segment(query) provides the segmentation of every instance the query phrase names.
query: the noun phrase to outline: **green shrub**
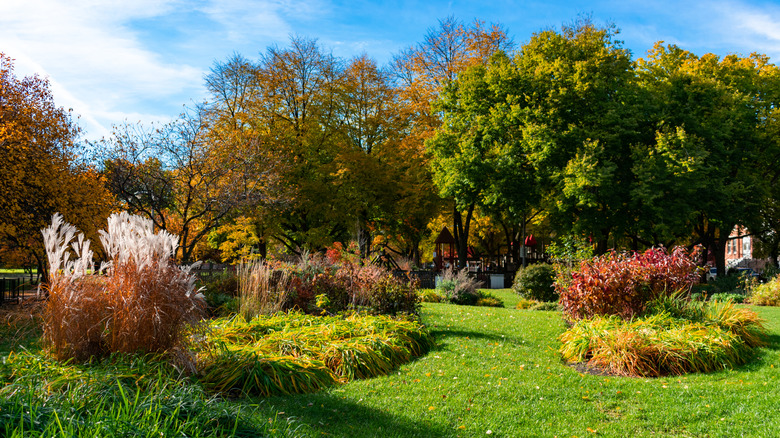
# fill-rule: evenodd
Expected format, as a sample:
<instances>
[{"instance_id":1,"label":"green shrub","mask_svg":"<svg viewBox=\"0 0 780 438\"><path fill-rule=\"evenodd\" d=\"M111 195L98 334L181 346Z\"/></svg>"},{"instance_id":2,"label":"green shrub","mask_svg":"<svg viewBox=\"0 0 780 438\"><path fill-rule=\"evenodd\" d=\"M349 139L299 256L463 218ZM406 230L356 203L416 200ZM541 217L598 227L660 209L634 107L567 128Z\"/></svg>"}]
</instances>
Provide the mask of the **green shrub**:
<instances>
[{"instance_id":1,"label":"green shrub","mask_svg":"<svg viewBox=\"0 0 780 438\"><path fill-rule=\"evenodd\" d=\"M757 286L753 289L749 299L752 304L763 306L780 306L780 277L776 277L766 283Z\"/></svg>"},{"instance_id":2,"label":"green shrub","mask_svg":"<svg viewBox=\"0 0 780 438\"><path fill-rule=\"evenodd\" d=\"M410 279L408 281L398 278L388 273L372 284L368 294L368 306L370 313L387 315L410 314L418 314L420 306L420 297L417 291L417 281Z\"/></svg>"},{"instance_id":3,"label":"green shrub","mask_svg":"<svg viewBox=\"0 0 780 438\"><path fill-rule=\"evenodd\" d=\"M540 302L530 307L530 310L545 311L560 311L562 306L556 302Z\"/></svg>"},{"instance_id":4,"label":"green shrub","mask_svg":"<svg viewBox=\"0 0 780 438\"><path fill-rule=\"evenodd\" d=\"M239 285L238 276L231 272L225 272L221 274L212 276L206 279L201 281L203 288L208 292L214 294L222 294L234 297L238 296Z\"/></svg>"},{"instance_id":5,"label":"green shrub","mask_svg":"<svg viewBox=\"0 0 780 438\"><path fill-rule=\"evenodd\" d=\"M474 306L489 307L504 307L503 301L487 292L483 291L479 291L479 297Z\"/></svg>"},{"instance_id":6,"label":"green shrub","mask_svg":"<svg viewBox=\"0 0 780 438\"><path fill-rule=\"evenodd\" d=\"M740 304L744 302L746 298L745 294L737 293L715 293L708 298L712 301L731 301L735 303Z\"/></svg>"},{"instance_id":7,"label":"green shrub","mask_svg":"<svg viewBox=\"0 0 780 438\"><path fill-rule=\"evenodd\" d=\"M745 280L746 280L745 276L739 274L732 270L727 275L719 276L709 281L708 283L711 294L720 293L744 293L746 289Z\"/></svg>"},{"instance_id":8,"label":"green shrub","mask_svg":"<svg viewBox=\"0 0 780 438\"><path fill-rule=\"evenodd\" d=\"M478 288L482 286L481 282L468 276L468 272L465 269L460 271L450 270L446 271L436 288L436 292L444 297L447 302L460 305L475 305L479 298Z\"/></svg>"},{"instance_id":9,"label":"green shrub","mask_svg":"<svg viewBox=\"0 0 780 438\"><path fill-rule=\"evenodd\" d=\"M543 263L530 265L518 271L514 279L513 290L521 296L530 299L546 302L558 301L559 296L554 286L556 271L552 265Z\"/></svg>"}]
</instances>

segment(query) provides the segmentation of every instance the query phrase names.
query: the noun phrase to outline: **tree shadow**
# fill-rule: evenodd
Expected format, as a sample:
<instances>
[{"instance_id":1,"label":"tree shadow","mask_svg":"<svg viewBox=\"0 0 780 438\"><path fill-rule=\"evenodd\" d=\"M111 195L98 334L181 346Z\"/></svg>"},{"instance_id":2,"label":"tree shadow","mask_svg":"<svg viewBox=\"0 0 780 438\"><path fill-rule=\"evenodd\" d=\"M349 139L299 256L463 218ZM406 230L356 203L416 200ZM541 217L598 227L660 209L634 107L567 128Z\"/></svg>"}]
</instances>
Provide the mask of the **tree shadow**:
<instances>
[{"instance_id":1,"label":"tree shadow","mask_svg":"<svg viewBox=\"0 0 780 438\"><path fill-rule=\"evenodd\" d=\"M324 436L358 438L373 438L381 436L394 437L438 437L451 436L451 431L447 426L401 418L376 408L330 393L315 393L295 396L279 397L264 399L259 406L260 411L268 417L288 418L294 427L299 423L304 430L309 429L314 431L316 436L318 431Z\"/></svg>"},{"instance_id":2,"label":"tree shadow","mask_svg":"<svg viewBox=\"0 0 780 438\"><path fill-rule=\"evenodd\" d=\"M767 343L766 348L770 349L771 350L780 350L780 335L776 334L769 334L767 337Z\"/></svg>"},{"instance_id":3,"label":"tree shadow","mask_svg":"<svg viewBox=\"0 0 780 438\"><path fill-rule=\"evenodd\" d=\"M437 345L448 338L458 338L481 339L499 342L505 342L522 343L524 339L514 336L493 334L467 330L432 329L430 332L435 338L437 342Z\"/></svg>"}]
</instances>

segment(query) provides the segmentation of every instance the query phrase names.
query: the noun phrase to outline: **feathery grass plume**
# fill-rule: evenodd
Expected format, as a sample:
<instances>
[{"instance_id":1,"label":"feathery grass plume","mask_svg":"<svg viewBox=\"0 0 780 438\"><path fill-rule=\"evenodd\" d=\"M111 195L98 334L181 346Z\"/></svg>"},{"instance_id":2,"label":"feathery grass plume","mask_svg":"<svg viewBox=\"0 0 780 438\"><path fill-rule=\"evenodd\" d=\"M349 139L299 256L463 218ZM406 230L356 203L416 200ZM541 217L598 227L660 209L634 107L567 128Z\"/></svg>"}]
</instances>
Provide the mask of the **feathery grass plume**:
<instances>
[{"instance_id":1,"label":"feathery grass plume","mask_svg":"<svg viewBox=\"0 0 780 438\"><path fill-rule=\"evenodd\" d=\"M274 269L263 261L242 261L239 265L237 271L239 286L239 312L245 319L249 320L261 314L272 314L286 309L289 304L289 291L292 286L290 272L284 269Z\"/></svg>"},{"instance_id":2,"label":"feathery grass plume","mask_svg":"<svg viewBox=\"0 0 780 438\"><path fill-rule=\"evenodd\" d=\"M44 317L44 339L53 355L60 360L71 358L81 360L104 356L112 352L135 352L154 353L171 352L187 340L182 336L185 325L199 322L203 307L202 296L194 290L195 278L190 272L175 265L173 259L177 246L177 237L164 231L154 233L151 220L123 212L108 217L108 231L100 230L100 239L110 260L98 272L94 271L89 241L79 234L76 242L70 244L76 235L76 227L66 223L58 213L53 217L51 226L43 231L50 266L49 297ZM69 245L77 257L72 260Z\"/></svg>"}]
</instances>

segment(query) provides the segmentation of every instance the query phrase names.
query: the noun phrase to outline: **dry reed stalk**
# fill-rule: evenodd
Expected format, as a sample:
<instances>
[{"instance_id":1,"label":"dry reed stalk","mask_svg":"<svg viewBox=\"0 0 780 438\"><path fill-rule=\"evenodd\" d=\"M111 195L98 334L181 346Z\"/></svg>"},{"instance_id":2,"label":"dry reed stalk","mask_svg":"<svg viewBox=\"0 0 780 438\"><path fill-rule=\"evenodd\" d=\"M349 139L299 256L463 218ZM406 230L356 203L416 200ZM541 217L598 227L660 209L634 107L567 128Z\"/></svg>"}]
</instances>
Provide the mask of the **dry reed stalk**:
<instances>
[{"instance_id":1,"label":"dry reed stalk","mask_svg":"<svg viewBox=\"0 0 780 438\"><path fill-rule=\"evenodd\" d=\"M286 270L276 270L261 261L242 261L237 270L239 285L239 312L247 321L261 314L271 314L285 310L290 296L289 291L291 287L291 274Z\"/></svg>"}]
</instances>

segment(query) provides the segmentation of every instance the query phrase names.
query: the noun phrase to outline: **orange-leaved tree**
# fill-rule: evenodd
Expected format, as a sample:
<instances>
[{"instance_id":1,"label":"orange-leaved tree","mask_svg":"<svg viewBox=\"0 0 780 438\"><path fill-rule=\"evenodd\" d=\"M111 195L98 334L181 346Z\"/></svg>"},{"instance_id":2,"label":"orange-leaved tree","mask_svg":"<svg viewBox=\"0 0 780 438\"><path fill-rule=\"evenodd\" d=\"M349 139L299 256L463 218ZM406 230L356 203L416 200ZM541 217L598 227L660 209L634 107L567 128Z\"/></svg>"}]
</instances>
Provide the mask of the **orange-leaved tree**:
<instances>
[{"instance_id":1,"label":"orange-leaved tree","mask_svg":"<svg viewBox=\"0 0 780 438\"><path fill-rule=\"evenodd\" d=\"M78 141L80 130L67 110L56 106L50 88L49 81L36 75L20 78L15 75L13 59L0 52L0 152L2 171L0 182L0 244L5 250L30 254L35 260L40 273L44 273L46 269L42 238L39 231L46 225L55 212L62 212L90 236L109 214L114 201L105 186L103 177L94 169L80 160L81 147Z\"/></svg>"}]
</instances>

